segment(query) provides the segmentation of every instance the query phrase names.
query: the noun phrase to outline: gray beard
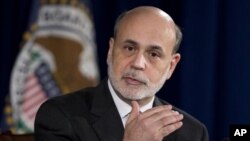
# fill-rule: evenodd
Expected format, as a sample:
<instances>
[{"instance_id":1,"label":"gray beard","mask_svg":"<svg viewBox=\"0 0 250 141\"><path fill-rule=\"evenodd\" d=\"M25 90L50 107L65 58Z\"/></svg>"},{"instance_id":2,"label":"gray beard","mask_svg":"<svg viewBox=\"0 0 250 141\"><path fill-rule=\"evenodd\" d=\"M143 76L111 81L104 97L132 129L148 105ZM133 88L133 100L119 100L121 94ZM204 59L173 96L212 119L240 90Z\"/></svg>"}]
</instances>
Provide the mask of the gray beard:
<instances>
[{"instance_id":1,"label":"gray beard","mask_svg":"<svg viewBox=\"0 0 250 141\"><path fill-rule=\"evenodd\" d=\"M114 89L119 95L128 100L141 100L150 97L152 97L161 89L165 82L167 77L167 72L163 74L162 78L160 80L157 84L153 84L140 72L139 71L134 69L124 70L122 77L128 75L136 78L137 79L141 80L146 83L145 84L145 85L136 86L132 86L128 85L125 87L121 85L122 78L118 78L118 77L114 75L113 70L113 66L112 61L108 60L108 75L111 83Z\"/></svg>"}]
</instances>

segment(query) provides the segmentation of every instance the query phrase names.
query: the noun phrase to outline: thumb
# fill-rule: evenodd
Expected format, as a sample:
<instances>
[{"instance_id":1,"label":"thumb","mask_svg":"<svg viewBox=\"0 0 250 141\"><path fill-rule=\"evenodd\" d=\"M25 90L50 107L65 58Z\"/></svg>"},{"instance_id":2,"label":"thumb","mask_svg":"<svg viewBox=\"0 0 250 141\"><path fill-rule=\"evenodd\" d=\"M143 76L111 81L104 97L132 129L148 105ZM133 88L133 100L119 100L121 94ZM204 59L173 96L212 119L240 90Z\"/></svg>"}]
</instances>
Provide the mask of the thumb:
<instances>
[{"instance_id":1,"label":"thumb","mask_svg":"<svg viewBox=\"0 0 250 141\"><path fill-rule=\"evenodd\" d=\"M135 101L131 101L132 109L129 116L127 121L126 124L130 122L136 118L140 113L139 109L140 111L139 104Z\"/></svg>"}]
</instances>

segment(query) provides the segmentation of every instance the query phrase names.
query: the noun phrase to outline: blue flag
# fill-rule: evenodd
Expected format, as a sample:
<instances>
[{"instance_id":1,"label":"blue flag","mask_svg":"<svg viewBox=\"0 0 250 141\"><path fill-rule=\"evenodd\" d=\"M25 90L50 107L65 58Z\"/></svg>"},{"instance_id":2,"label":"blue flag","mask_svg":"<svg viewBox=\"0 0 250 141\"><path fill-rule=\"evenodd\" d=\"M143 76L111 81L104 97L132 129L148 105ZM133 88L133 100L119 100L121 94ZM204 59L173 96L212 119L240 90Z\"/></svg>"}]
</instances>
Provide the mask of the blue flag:
<instances>
[{"instance_id":1,"label":"blue flag","mask_svg":"<svg viewBox=\"0 0 250 141\"><path fill-rule=\"evenodd\" d=\"M96 60L96 50L94 28L91 13L87 1L68 0L60 1L50 1L42 0L40 1L34 1L32 13L30 20L30 29L24 33L24 43L13 68L11 76L10 87L10 101L13 120L12 124L15 128L11 131L18 134L27 133L32 133L34 130L34 122L37 110L38 110L41 104L49 98L78 90L85 87L97 85L99 78L99 73Z\"/></svg>"}]
</instances>

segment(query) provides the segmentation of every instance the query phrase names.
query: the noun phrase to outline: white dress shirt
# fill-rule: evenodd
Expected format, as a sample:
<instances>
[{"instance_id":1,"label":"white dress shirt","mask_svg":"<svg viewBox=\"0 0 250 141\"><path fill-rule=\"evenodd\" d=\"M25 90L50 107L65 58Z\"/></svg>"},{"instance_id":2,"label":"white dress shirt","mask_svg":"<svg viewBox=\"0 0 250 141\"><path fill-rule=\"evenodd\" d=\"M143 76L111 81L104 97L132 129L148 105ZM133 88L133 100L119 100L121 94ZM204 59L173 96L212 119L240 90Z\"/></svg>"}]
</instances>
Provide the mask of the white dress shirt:
<instances>
[{"instance_id":1,"label":"white dress shirt","mask_svg":"<svg viewBox=\"0 0 250 141\"><path fill-rule=\"evenodd\" d=\"M130 113L132 108L129 104L125 102L118 96L117 95L112 86L110 82L110 80L108 80L108 86L110 91L115 104L117 108L123 123L124 128L125 126L125 124L128 118L129 113ZM147 110L152 108L153 107L153 103L154 99L153 97L152 100L148 103L145 105L141 107L140 108L140 112L143 112Z\"/></svg>"}]
</instances>

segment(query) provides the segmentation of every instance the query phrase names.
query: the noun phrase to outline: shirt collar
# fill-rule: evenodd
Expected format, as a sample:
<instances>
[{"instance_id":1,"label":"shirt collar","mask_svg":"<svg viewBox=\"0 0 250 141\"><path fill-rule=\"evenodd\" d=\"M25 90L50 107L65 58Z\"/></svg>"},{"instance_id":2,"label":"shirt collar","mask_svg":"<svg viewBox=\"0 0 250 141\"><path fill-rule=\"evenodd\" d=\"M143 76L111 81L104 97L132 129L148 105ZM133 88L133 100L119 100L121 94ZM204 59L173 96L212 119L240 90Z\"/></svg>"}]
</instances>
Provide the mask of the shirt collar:
<instances>
[{"instance_id":1,"label":"shirt collar","mask_svg":"<svg viewBox=\"0 0 250 141\"><path fill-rule=\"evenodd\" d=\"M129 113L130 113L132 108L131 107L128 103L124 102L120 97L118 97L112 86L110 82L110 80L108 80L108 86L110 91L115 104L122 119L124 117ZM149 109L153 107L153 105L154 97L150 102L145 105L141 107L140 106L140 111L143 112L144 112Z\"/></svg>"}]
</instances>

